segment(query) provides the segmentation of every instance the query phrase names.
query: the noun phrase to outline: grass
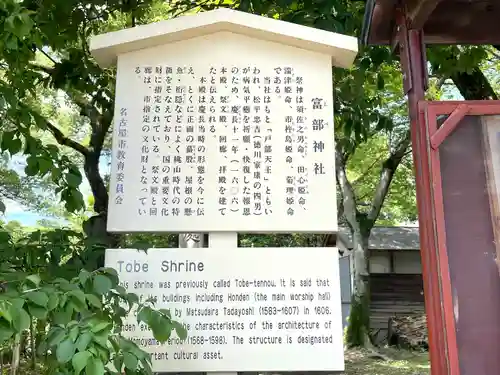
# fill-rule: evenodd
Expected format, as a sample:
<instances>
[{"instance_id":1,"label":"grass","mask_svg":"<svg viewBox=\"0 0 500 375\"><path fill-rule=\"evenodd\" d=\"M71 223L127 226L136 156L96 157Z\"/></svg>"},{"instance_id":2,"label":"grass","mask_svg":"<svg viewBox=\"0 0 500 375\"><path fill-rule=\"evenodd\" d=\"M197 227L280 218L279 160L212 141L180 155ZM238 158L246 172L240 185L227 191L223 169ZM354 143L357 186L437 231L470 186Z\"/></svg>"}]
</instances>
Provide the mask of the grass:
<instances>
[{"instance_id":1,"label":"grass","mask_svg":"<svg viewBox=\"0 0 500 375\"><path fill-rule=\"evenodd\" d=\"M370 357L369 351L356 349L346 351L345 356L345 375L426 375L430 374L430 366L427 352L423 352L391 349L377 349L380 353L391 359L386 361Z\"/></svg>"}]
</instances>

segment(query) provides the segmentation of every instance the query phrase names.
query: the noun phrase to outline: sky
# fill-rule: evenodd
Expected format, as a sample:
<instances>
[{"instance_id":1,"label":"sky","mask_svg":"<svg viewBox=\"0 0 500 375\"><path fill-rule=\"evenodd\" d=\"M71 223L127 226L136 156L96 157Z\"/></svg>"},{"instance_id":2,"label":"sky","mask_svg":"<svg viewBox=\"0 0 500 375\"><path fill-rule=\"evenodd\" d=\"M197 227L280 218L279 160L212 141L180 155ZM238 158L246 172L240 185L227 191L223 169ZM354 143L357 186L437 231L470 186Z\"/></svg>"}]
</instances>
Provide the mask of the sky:
<instances>
[{"instance_id":1,"label":"sky","mask_svg":"<svg viewBox=\"0 0 500 375\"><path fill-rule=\"evenodd\" d=\"M38 221L43 219L54 220L54 218L44 216L39 214L39 213L28 210L17 202L10 200L5 200L6 209L5 216L5 220L9 221L13 220L18 221L24 225L28 226L32 226L36 225ZM23 156L16 156L10 164L9 166L15 170L21 175L24 175L25 157ZM83 178L82 184L80 190L84 197L91 196L91 191L90 186L82 169L81 171ZM107 158L102 157L100 163L100 170L105 173L109 173L109 164Z\"/></svg>"}]
</instances>

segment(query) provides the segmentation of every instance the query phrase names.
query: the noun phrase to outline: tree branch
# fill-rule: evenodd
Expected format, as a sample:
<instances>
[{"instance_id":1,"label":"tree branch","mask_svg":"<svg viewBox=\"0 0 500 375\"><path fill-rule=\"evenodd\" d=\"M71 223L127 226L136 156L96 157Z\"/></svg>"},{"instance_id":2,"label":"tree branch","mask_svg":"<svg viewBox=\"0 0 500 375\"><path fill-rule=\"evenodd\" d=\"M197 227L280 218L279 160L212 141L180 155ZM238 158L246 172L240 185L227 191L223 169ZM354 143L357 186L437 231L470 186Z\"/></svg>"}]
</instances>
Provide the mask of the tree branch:
<instances>
[{"instance_id":1,"label":"tree branch","mask_svg":"<svg viewBox=\"0 0 500 375\"><path fill-rule=\"evenodd\" d=\"M340 150L336 149L335 154L336 152L336 177L339 188L342 198L341 202L343 209L343 213L350 226L354 229L359 230L359 224L357 219L358 213L356 205L356 200L353 188L347 177L345 166L345 160Z\"/></svg>"},{"instance_id":2,"label":"tree branch","mask_svg":"<svg viewBox=\"0 0 500 375\"><path fill-rule=\"evenodd\" d=\"M387 195L389 188L395 172L402 159L403 159L411 142L411 133L409 128L405 134L405 135L388 158L383 162L379 181L371 205L371 207L367 215L368 225L372 227L380 214L381 208Z\"/></svg>"},{"instance_id":3,"label":"tree branch","mask_svg":"<svg viewBox=\"0 0 500 375\"><path fill-rule=\"evenodd\" d=\"M459 90L465 100L497 100L498 97L487 78L484 75L480 68L476 67L471 72L454 72L450 77L453 81L455 85Z\"/></svg>"},{"instance_id":4,"label":"tree branch","mask_svg":"<svg viewBox=\"0 0 500 375\"><path fill-rule=\"evenodd\" d=\"M354 186L364 181L376 164L378 164L381 159L381 157L379 157L374 160L371 165L367 168L366 169L363 174L353 181L352 184Z\"/></svg>"},{"instance_id":5,"label":"tree branch","mask_svg":"<svg viewBox=\"0 0 500 375\"><path fill-rule=\"evenodd\" d=\"M41 48L37 48L38 51L40 52L50 60L53 64L57 64L57 62L46 52L42 49Z\"/></svg>"},{"instance_id":6,"label":"tree branch","mask_svg":"<svg viewBox=\"0 0 500 375\"><path fill-rule=\"evenodd\" d=\"M84 94L81 93L76 90L70 88L62 89L79 109L80 111L80 115L87 117L90 121L92 128L93 132L98 131L100 126L103 121L103 116L99 110L93 105L93 101L86 99ZM54 73L54 68L35 63L31 63L31 67L42 71L50 76ZM106 134L109 129L109 125L108 129L104 129Z\"/></svg>"},{"instance_id":7,"label":"tree branch","mask_svg":"<svg viewBox=\"0 0 500 375\"><path fill-rule=\"evenodd\" d=\"M58 128L42 115L24 103L17 99L15 104L20 110L25 111L31 115L37 124L39 124L40 128L45 128L50 131L50 132L59 144L69 147L85 156L90 152L86 147L79 143L73 140L68 137ZM11 91L13 91L3 85L2 90L9 91L12 98L17 98Z\"/></svg>"},{"instance_id":8,"label":"tree branch","mask_svg":"<svg viewBox=\"0 0 500 375\"><path fill-rule=\"evenodd\" d=\"M91 104L91 101L87 100L84 95L73 90L65 90L66 93L73 102L79 107L80 111L80 115L88 117L93 128L99 124L100 124L102 115L99 111L95 106Z\"/></svg>"},{"instance_id":9,"label":"tree branch","mask_svg":"<svg viewBox=\"0 0 500 375\"><path fill-rule=\"evenodd\" d=\"M31 112L37 123L43 122L44 126L51 132L53 136L60 145L63 145L71 148L85 156L90 152L86 147L79 143L71 139L63 134L62 131L55 126L49 121L46 118L35 112Z\"/></svg>"}]
</instances>

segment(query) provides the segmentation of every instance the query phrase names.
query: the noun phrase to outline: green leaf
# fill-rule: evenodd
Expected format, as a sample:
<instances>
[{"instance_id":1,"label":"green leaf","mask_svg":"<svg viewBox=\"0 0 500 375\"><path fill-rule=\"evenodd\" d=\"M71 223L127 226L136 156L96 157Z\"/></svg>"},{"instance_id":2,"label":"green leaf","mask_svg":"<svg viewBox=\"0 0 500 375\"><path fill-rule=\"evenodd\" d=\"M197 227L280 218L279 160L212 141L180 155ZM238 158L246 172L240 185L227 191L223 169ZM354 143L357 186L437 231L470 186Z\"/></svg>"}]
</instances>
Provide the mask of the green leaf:
<instances>
[{"instance_id":1,"label":"green leaf","mask_svg":"<svg viewBox=\"0 0 500 375\"><path fill-rule=\"evenodd\" d=\"M98 355L103 362L107 364L109 362L109 358L110 352L108 348L107 347L105 348L98 346L93 347L97 350Z\"/></svg>"},{"instance_id":2,"label":"green leaf","mask_svg":"<svg viewBox=\"0 0 500 375\"><path fill-rule=\"evenodd\" d=\"M48 299L48 297L46 293L39 291L32 291L34 292L29 292L25 294L25 297L30 301L39 306L43 307L47 307Z\"/></svg>"},{"instance_id":3,"label":"green leaf","mask_svg":"<svg viewBox=\"0 0 500 375\"><path fill-rule=\"evenodd\" d=\"M68 304L64 309L57 311L54 314L54 323L57 324L61 325L65 325L71 320L73 312L73 311Z\"/></svg>"},{"instance_id":4,"label":"green leaf","mask_svg":"<svg viewBox=\"0 0 500 375\"><path fill-rule=\"evenodd\" d=\"M70 308L76 312L81 312L85 310L86 309L86 305L84 308L79 301L75 299L71 299L67 304L66 307L69 308Z\"/></svg>"},{"instance_id":5,"label":"green leaf","mask_svg":"<svg viewBox=\"0 0 500 375\"><path fill-rule=\"evenodd\" d=\"M60 178L61 178L62 174L59 168L53 168L51 174L51 175L53 182L58 183Z\"/></svg>"},{"instance_id":6,"label":"green leaf","mask_svg":"<svg viewBox=\"0 0 500 375\"><path fill-rule=\"evenodd\" d=\"M30 327L31 319L29 315L24 309L19 309L21 310L13 310L13 319L12 321L14 329L18 332L21 332L28 329Z\"/></svg>"},{"instance_id":7,"label":"green leaf","mask_svg":"<svg viewBox=\"0 0 500 375\"><path fill-rule=\"evenodd\" d=\"M6 207L4 203L0 200L0 213L4 214L6 210Z\"/></svg>"},{"instance_id":8,"label":"green leaf","mask_svg":"<svg viewBox=\"0 0 500 375\"><path fill-rule=\"evenodd\" d=\"M146 306L146 307L141 308L137 315L137 321L138 323L143 322L149 325L149 323L151 319L153 310L150 308Z\"/></svg>"},{"instance_id":9,"label":"green leaf","mask_svg":"<svg viewBox=\"0 0 500 375\"><path fill-rule=\"evenodd\" d=\"M131 305L139 303L139 297L134 293L128 293L126 296L126 298L129 304Z\"/></svg>"},{"instance_id":10,"label":"green leaf","mask_svg":"<svg viewBox=\"0 0 500 375\"><path fill-rule=\"evenodd\" d=\"M105 370L103 362L98 358L92 357L88 360L86 368L86 375L103 375Z\"/></svg>"},{"instance_id":11,"label":"green leaf","mask_svg":"<svg viewBox=\"0 0 500 375\"><path fill-rule=\"evenodd\" d=\"M79 280L82 285L82 287L91 276L91 273L87 271L84 269L82 269L79 274Z\"/></svg>"},{"instance_id":12,"label":"green leaf","mask_svg":"<svg viewBox=\"0 0 500 375\"><path fill-rule=\"evenodd\" d=\"M14 309L5 302L6 301L1 301L0 304L0 317L3 317L6 321L10 323L12 321L12 317L11 310L13 310Z\"/></svg>"},{"instance_id":13,"label":"green leaf","mask_svg":"<svg viewBox=\"0 0 500 375\"><path fill-rule=\"evenodd\" d=\"M0 319L0 343L1 345L4 341L8 340L14 335L15 331L4 321L1 321Z\"/></svg>"},{"instance_id":14,"label":"green leaf","mask_svg":"<svg viewBox=\"0 0 500 375\"><path fill-rule=\"evenodd\" d=\"M90 352L86 351L82 351L75 354L72 359L72 363L75 375L79 375L82 370L87 366L88 361L91 357L92 355Z\"/></svg>"},{"instance_id":15,"label":"green leaf","mask_svg":"<svg viewBox=\"0 0 500 375\"><path fill-rule=\"evenodd\" d=\"M15 15L13 23L14 25L14 32L20 39L25 36L28 35L31 30L33 26L33 22L26 11L22 13L19 13Z\"/></svg>"},{"instance_id":16,"label":"green leaf","mask_svg":"<svg viewBox=\"0 0 500 375\"><path fill-rule=\"evenodd\" d=\"M36 318L39 319L46 319L47 317L48 312L46 308L41 307L30 304L28 305L28 309L31 315Z\"/></svg>"},{"instance_id":17,"label":"green leaf","mask_svg":"<svg viewBox=\"0 0 500 375\"><path fill-rule=\"evenodd\" d=\"M57 294L52 293L52 294L49 295L49 297L47 305L47 310L50 311L54 310L58 305L59 303L59 298Z\"/></svg>"},{"instance_id":18,"label":"green leaf","mask_svg":"<svg viewBox=\"0 0 500 375\"><path fill-rule=\"evenodd\" d=\"M115 337L111 336L108 339L112 346L115 351L116 352L120 352L121 349L119 343L118 345L118 341Z\"/></svg>"},{"instance_id":19,"label":"green leaf","mask_svg":"<svg viewBox=\"0 0 500 375\"><path fill-rule=\"evenodd\" d=\"M72 358L75 352L76 348L74 343L70 338L66 338L65 340L60 343L57 347L56 352L56 357L58 362L62 364L69 362Z\"/></svg>"},{"instance_id":20,"label":"green leaf","mask_svg":"<svg viewBox=\"0 0 500 375\"><path fill-rule=\"evenodd\" d=\"M38 161L39 171L41 175L45 175L46 173L50 171L53 166L53 164L51 160L44 158L39 158Z\"/></svg>"},{"instance_id":21,"label":"green leaf","mask_svg":"<svg viewBox=\"0 0 500 375\"><path fill-rule=\"evenodd\" d=\"M127 295L127 292L125 288L119 285L115 287L116 292L120 295L124 296Z\"/></svg>"},{"instance_id":22,"label":"green leaf","mask_svg":"<svg viewBox=\"0 0 500 375\"><path fill-rule=\"evenodd\" d=\"M1 135L2 138L1 139L0 148L5 151L5 150L9 150L10 146L15 134L14 132L10 132L4 131Z\"/></svg>"},{"instance_id":23,"label":"green leaf","mask_svg":"<svg viewBox=\"0 0 500 375\"><path fill-rule=\"evenodd\" d=\"M136 356L129 352L125 352L124 355L124 364L126 368L132 371L135 371L138 365L138 360Z\"/></svg>"},{"instance_id":24,"label":"green leaf","mask_svg":"<svg viewBox=\"0 0 500 375\"><path fill-rule=\"evenodd\" d=\"M38 287L41 281L41 279L39 275L38 274L34 274L27 277L25 278L29 281L36 287Z\"/></svg>"},{"instance_id":25,"label":"green leaf","mask_svg":"<svg viewBox=\"0 0 500 375\"><path fill-rule=\"evenodd\" d=\"M90 332L83 332L78 338L76 342L76 348L79 350L77 351L82 351L86 350L93 337L93 334Z\"/></svg>"},{"instance_id":26,"label":"green leaf","mask_svg":"<svg viewBox=\"0 0 500 375\"><path fill-rule=\"evenodd\" d=\"M79 301L81 305L86 306L86 300L85 293L80 290L76 290L69 292L68 295L72 296Z\"/></svg>"},{"instance_id":27,"label":"green leaf","mask_svg":"<svg viewBox=\"0 0 500 375\"><path fill-rule=\"evenodd\" d=\"M86 294L85 296L88 302L95 307L99 309L102 309L102 303L100 299L94 295L92 294Z\"/></svg>"},{"instance_id":28,"label":"green leaf","mask_svg":"<svg viewBox=\"0 0 500 375\"><path fill-rule=\"evenodd\" d=\"M25 169L25 171L26 175L31 176L35 176L38 172L39 171L38 162L35 157L31 157L33 156L26 158L27 163Z\"/></svg>"},{"instance_id":29,"label":"green leaf","mask_svg":"<svg viewBox=\"0 0 500 375\"><path fill-rule=\"evenodd\" d=\"M166 317L171 318L171 313L169 309L164 309L162 308L158 310L160 311L160 312L166 316Z\"/></svg>"},{"instance_id":30,"label":"green leaf","mask_svg":"<svg viewBox=\"0 0 500 375\"><path fill-rule=\"evenodd\" d=\"M176 332L179 339L184 340L187 338L187 331L184 325L176 321L171 321L172 325Z\"/></svg>"},{"instance_id":31,"label":"green leaf","mask_svg":"<svg viewBox=\"0 0 500 375\"><path fill-rule=\"evenodd\" d=\"M73 188L78 188L82 181L82 177L80 173L74 173L68 172L66 175L66 180L69 186Z\"/></svg>"},{"instance_id":32,"label":"green leaf","mask_svg":"<svg viewBox=\"0 0 500 375\"><path fill-rule=\"evenodd\" d=\"M47 337L47 343L49 347L57 346L66 337L66 333L63 329L59 327L55 327L50 331Z\"/></svg>"},{"instance_id":33,"label":"green leaf","mask_svg":"<svg viewBox=\"0 0 500 375\"><path fill-rule=\"evenodd\" d=\"M111 323L107 322L100 322L91 328L91 332L96 333L100 332L104 330L105 330L111 326Z\"/></svg>"},{"instance_id":34,"label":"green leaf","mask_svg":"<svg viewBox=\"0 0 500 375\"><path fill-rule=\"evenodd\" d=\"M104 274L105 275L111 279L113 287L117 287L119 284L119 279L117 271L115 269L111 268L107 267L109 268L103 268L101 269Z\"/></svg>"},{"instance_id":35,"label":"green leaf","mask_svg":"<svg viewBox=\"0 0 500 375\"><path fill-rule=\"evenodd\" d=\"M94 278L93 283L93 287L95 292L100 295L103 295L107 293L111 290L112 286L112 282L111 281L108 277L101 275L96 275Z\"/></svg>"},{"instance_id":36,"label":"green leaf","mask_svg":"<svg viewBox=\"0 0 500 375\"><path fill-rule=\"evenodd\" d=\"M79 327L77 326L73 326L75 327L72 327L69 333L69 338L75 343L79 335ZM76 343L75 344L76 347Z\"/></svg>"},{"instance_id":37,"label":"green leaf","mask_svg":"<svg viewBox=\"0 0 500 375\"><path fill-rule=\"evenodd\" d=\"M9 151L11 155L17 154L21 149L22 147L22 142L21 140L16 138L17 139L13 139L9 144Z\"/></svg>"},{"instance_id":38,"label":"green leaf","mask_svg":"<svg viewBox=\"0 0 500 375\"><path fill-rule=\"evenodd\" d=\"M119 354L118 354L114 357L113 364L116 370L117 371L121 373L121 372L123 365L123 356Z\"/></svg>"},{"instance_id":39,"label":"green leaf","mask_svg":"<svg viewBox=\"0 0 500 375\"><path fill-rule=\"evenodd\" d=\"M147 375L148 374L152 374L151 361L151 360L149 355L142 359L141 358L141 362L143 366L143 368Z\"/></svg>"},{"instance_id":40,"label":"green leaf","mask_svg":"<svg viewBox=\"0 0 500 375\"><path fill-rule=\"evenodd\" d=\"M102 347L105 348L107 347L108 335L105 333L101 333L101 335L94 335L93 337L93 341Z\"/></svg>"},{"instance_id":41,"label":"green leaf","mask_svg":"<svg viewBox=\"0 0 500 375\"><path fill-rule=\"evenodd\" d=\"M149 322L149 325L153 333L154 338L162 343L167 341L170 338L173 327L172 322L168 319L164 318L161 314L153 310L151 318Z\"/></svg>"},{"instance_id":42,"label":"green leaf","mask_svg":"<svg viewBox=\"0 0 500 375\"><path fill-rule=\"evenodd\" d=\"M379 73L377 75L377 87L379 90L383 90L385 85L383 74Z\"/></svg>"},{"instance_id":43,"label":"green leaf","mask_svg":"<svg viewBox=\"0 0 500 375\"><path fill-rule=\"evenodd\" d=\"M18 309L22 309L25 303L25 300L21 298L14 298L10 300L12 307L13 308Z\"/></svg>"}]
</instances>

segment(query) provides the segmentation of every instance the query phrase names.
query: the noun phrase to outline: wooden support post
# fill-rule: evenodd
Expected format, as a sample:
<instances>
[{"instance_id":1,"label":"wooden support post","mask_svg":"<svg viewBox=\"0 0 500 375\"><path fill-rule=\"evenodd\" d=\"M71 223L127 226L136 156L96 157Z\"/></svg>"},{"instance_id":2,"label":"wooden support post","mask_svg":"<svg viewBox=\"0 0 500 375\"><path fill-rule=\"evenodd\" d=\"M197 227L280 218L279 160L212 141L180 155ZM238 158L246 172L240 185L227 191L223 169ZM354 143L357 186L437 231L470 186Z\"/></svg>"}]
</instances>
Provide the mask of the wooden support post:
<instances>
[{"instance_id":1,"label":"wooden support post","mask_svg":"<svg viewBox=\"0 0 500 375\"><path fill-rule=\"evenodd\" d=\"M455 374L449 365L447 347L442 319L441 294L437 258L436 228L433 215L432 196L432 178L429 163L430 157L427 136L427 125L424 117L419 111L419 102L424 100L428 77L422 30L414 30L408 29L408 20L403 9L399 9L397 19L397 32L395 36L398 40L393 45L399 46L400 57L403 74L403 85L408 98L409 114L412 139L412 148L416 181L417 205L418 212L422 271L428 330L431 366L432 374L447 375Z\"/></svg>"},{"instance_id":2,"label":"wooden support post","mask_svg":"<svg viewBox=\"0 0 500 375\"><path fill-rule=\"evenodd\" d=\"M236 232L219 232L217 233L209 233L208 244L208 248L226 248L236 250L238 243L238 236ZM217 372L209 375L238 375L238 372Z\"/></svg>"}]
</instances>

